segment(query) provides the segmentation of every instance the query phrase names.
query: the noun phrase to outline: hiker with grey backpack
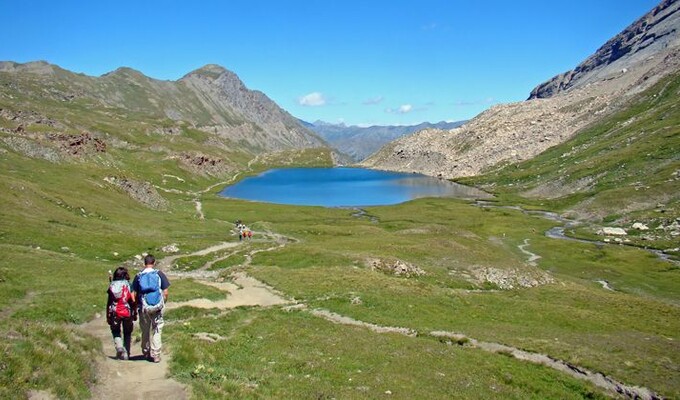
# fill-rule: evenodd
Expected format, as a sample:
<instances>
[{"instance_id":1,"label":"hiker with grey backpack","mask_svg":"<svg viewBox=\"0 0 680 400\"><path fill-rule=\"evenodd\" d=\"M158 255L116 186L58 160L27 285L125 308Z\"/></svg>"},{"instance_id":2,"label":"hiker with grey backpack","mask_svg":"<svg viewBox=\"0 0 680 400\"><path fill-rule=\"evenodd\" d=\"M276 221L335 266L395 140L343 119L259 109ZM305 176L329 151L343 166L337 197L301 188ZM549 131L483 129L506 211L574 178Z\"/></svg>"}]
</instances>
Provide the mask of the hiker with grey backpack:
<instances>
[{"instance_id":1,"label":"hiker with grey backpack","mask_svg":"<svg viewBox=\"0 0 680 400\"><path fill-rule=\"evenodd\" d=\"M163 309L168 296L168 290L170 283L166 275L161 271L154 268L156 260L153 255L148 254L144 259L145 268L135 276L132 284L133 298L136 303L139 316L140 328L142 332L141 346L144 357L148 360L157 363L161 361L161 351L162 343L161 336L164 323L163 318Z\"/></svg>"},{"instance_id":2,"label":"hiker with grey backpack","mask_svg":"<svg viewBox=\"0 0 680 400\"><path fill-rule=\"evenodd\" d=\"M130 277L127 269L123 267L119 267L113 273L109 270L109 279L110 283L107 292L108 297L107 302L107 319L113 338L116 351L116 358L123 360L129 359L132 332L134 327L133 322L137 317L134 301L129 281Z\"/></svg>"}]
</instances>

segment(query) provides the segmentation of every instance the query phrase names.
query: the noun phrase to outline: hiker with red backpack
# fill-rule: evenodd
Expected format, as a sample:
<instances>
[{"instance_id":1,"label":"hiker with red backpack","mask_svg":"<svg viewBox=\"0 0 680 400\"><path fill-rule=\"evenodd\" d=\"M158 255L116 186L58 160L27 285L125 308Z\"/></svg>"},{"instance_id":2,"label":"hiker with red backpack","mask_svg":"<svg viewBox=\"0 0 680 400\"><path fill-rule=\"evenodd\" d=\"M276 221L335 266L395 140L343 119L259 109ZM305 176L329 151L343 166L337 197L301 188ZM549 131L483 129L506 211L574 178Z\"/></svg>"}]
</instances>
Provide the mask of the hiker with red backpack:
<instances>
[{"instance_id":1,"label":"hiker with red backpack","mask_svg":"<svg viewBox=\"0 0 680 400\"><path fill-rule=\"evenodd\" d=\"M163 309L168 297L168 289L170 282L164 273L154 268L156 260L153 255L145 255L144 262L145 268L135 276L132 285L133 295L133 299L136 303L140 321L140 328L142 331L142 337L141 344L144 357L148 360L156 363L160 362L161 349L162 345L161 334L164 323L163 318Z\"/></svg>"},{"instance_id":2,"label":"hiker with red backpack","mask_svg":"<svg viewBox=\"0 0 680 400\"><path fill-rule=\"evenodd\" d=\"M119 267L109 276L110 284L108 289L107 312L107 321L110 327L116 350L116 358L123 360L129 359L133 321L136 320L136 309L134 305L134 300L129 281L130 277L127 269L123 267ZM123 336L121 339L121 329Z\"/></svg>"}]
</instances>

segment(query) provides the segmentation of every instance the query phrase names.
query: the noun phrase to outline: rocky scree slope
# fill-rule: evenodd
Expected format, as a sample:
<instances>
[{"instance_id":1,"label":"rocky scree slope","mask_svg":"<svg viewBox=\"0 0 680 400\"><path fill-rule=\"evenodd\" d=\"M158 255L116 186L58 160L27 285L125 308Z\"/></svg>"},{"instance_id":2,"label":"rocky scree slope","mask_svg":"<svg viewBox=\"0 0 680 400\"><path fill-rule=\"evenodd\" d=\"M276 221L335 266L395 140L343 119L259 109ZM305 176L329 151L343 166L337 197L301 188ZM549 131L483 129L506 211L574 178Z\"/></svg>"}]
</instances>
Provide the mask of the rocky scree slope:
<instances>
[{"instance_id":1,"label":"rocky scree slope","mask_svg":"<svg viewBox=\"0 0 680 400\"><path fill-rule=\"evenodd\" d=\"M428 129L397 140L388 145L362 163L365 167L408 172L417 172L451 179L481 174L496 167L530 159L549 148L564 142L589 125L623 108L633 95L652 86L662 78L680 68L680 33L677 28L680 24L680 1L665 1L603 46L600 55L591 56L584 64L591 65L587 71L572 74L573 85L562 84L562 89L534 89L543 97L521 102L494 106L459 128L448 130ZM624 37L627 53L613 50L623 48Z\"/></svg>"}]
</instances>

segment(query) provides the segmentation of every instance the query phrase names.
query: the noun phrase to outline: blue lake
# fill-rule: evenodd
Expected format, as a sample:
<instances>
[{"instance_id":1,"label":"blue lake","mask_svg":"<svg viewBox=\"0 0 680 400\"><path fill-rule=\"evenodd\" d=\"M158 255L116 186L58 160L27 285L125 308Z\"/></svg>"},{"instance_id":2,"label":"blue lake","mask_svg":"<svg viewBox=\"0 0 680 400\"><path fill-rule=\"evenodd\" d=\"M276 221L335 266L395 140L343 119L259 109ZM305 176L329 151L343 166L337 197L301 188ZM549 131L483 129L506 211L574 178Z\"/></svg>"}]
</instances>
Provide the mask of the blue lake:
<instances>
[{"instance_id":1,"label":"blue lake","mask_svg":"<svg viewBox=\"0 0 680 400\"><path fill-rule=\"evenodd\" d=\"M354 207L396 204L423 197L489 198L488 194L480 190L444 180L422 175L354 168L289 168L287 169L273 169L256 176L246 178L234 185L226 187L220 194L225 197L280 204L333 207Z\"/></svg>"}]
</instances>

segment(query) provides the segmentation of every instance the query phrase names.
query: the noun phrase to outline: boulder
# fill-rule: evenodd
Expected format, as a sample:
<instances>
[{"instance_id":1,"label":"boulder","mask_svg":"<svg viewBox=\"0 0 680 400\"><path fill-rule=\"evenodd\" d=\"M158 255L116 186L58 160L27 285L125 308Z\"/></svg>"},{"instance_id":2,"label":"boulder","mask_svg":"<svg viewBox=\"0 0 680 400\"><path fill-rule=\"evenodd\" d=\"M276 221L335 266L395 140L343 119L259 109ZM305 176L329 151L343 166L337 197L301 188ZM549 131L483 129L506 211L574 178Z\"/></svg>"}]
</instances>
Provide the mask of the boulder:
<instances>
[{"instance_id":1,"label":"boulder","mask_svg":"<svg viewBox=\"0 0 680 400\"><path fill-rule=\"evenodd\" d=\"M635 229L642 231L646 231L649 230L649 227L644 224L637 222L633 224L632 228Z\"/></svg>"},{"instance_id":2,"label":"boulder","mask_svg":"<svg viewBox=\"0 0 680 400\"><path fill-rule=\"evenodd\" d=\"M370 259L366 261L368 268L392 275L408 277L412 277L424 275L427 273L415 265L407 263L401 260Z\"/></svg>"},{"instance_id":3,"label":"boulder","mask_svg":"<svg viewBox=\"0 0 680 400\"><path fill-rule=\"evenodd\" d=\"M598 235L613 236L623 236L627 235L627 233L623 228L611 227L604 227L597 232Z\"/></svg>"},{"instance_id":4,"label":"boulder","mask_svg":"<svg viewBox=\"0 0 680 400\"><path fill-rule=\"evenodd\" d=\"M162 247L161 250L166 253L176 253L180 251L178 245L174 243Z\"/></svg>"}]
</instances>

